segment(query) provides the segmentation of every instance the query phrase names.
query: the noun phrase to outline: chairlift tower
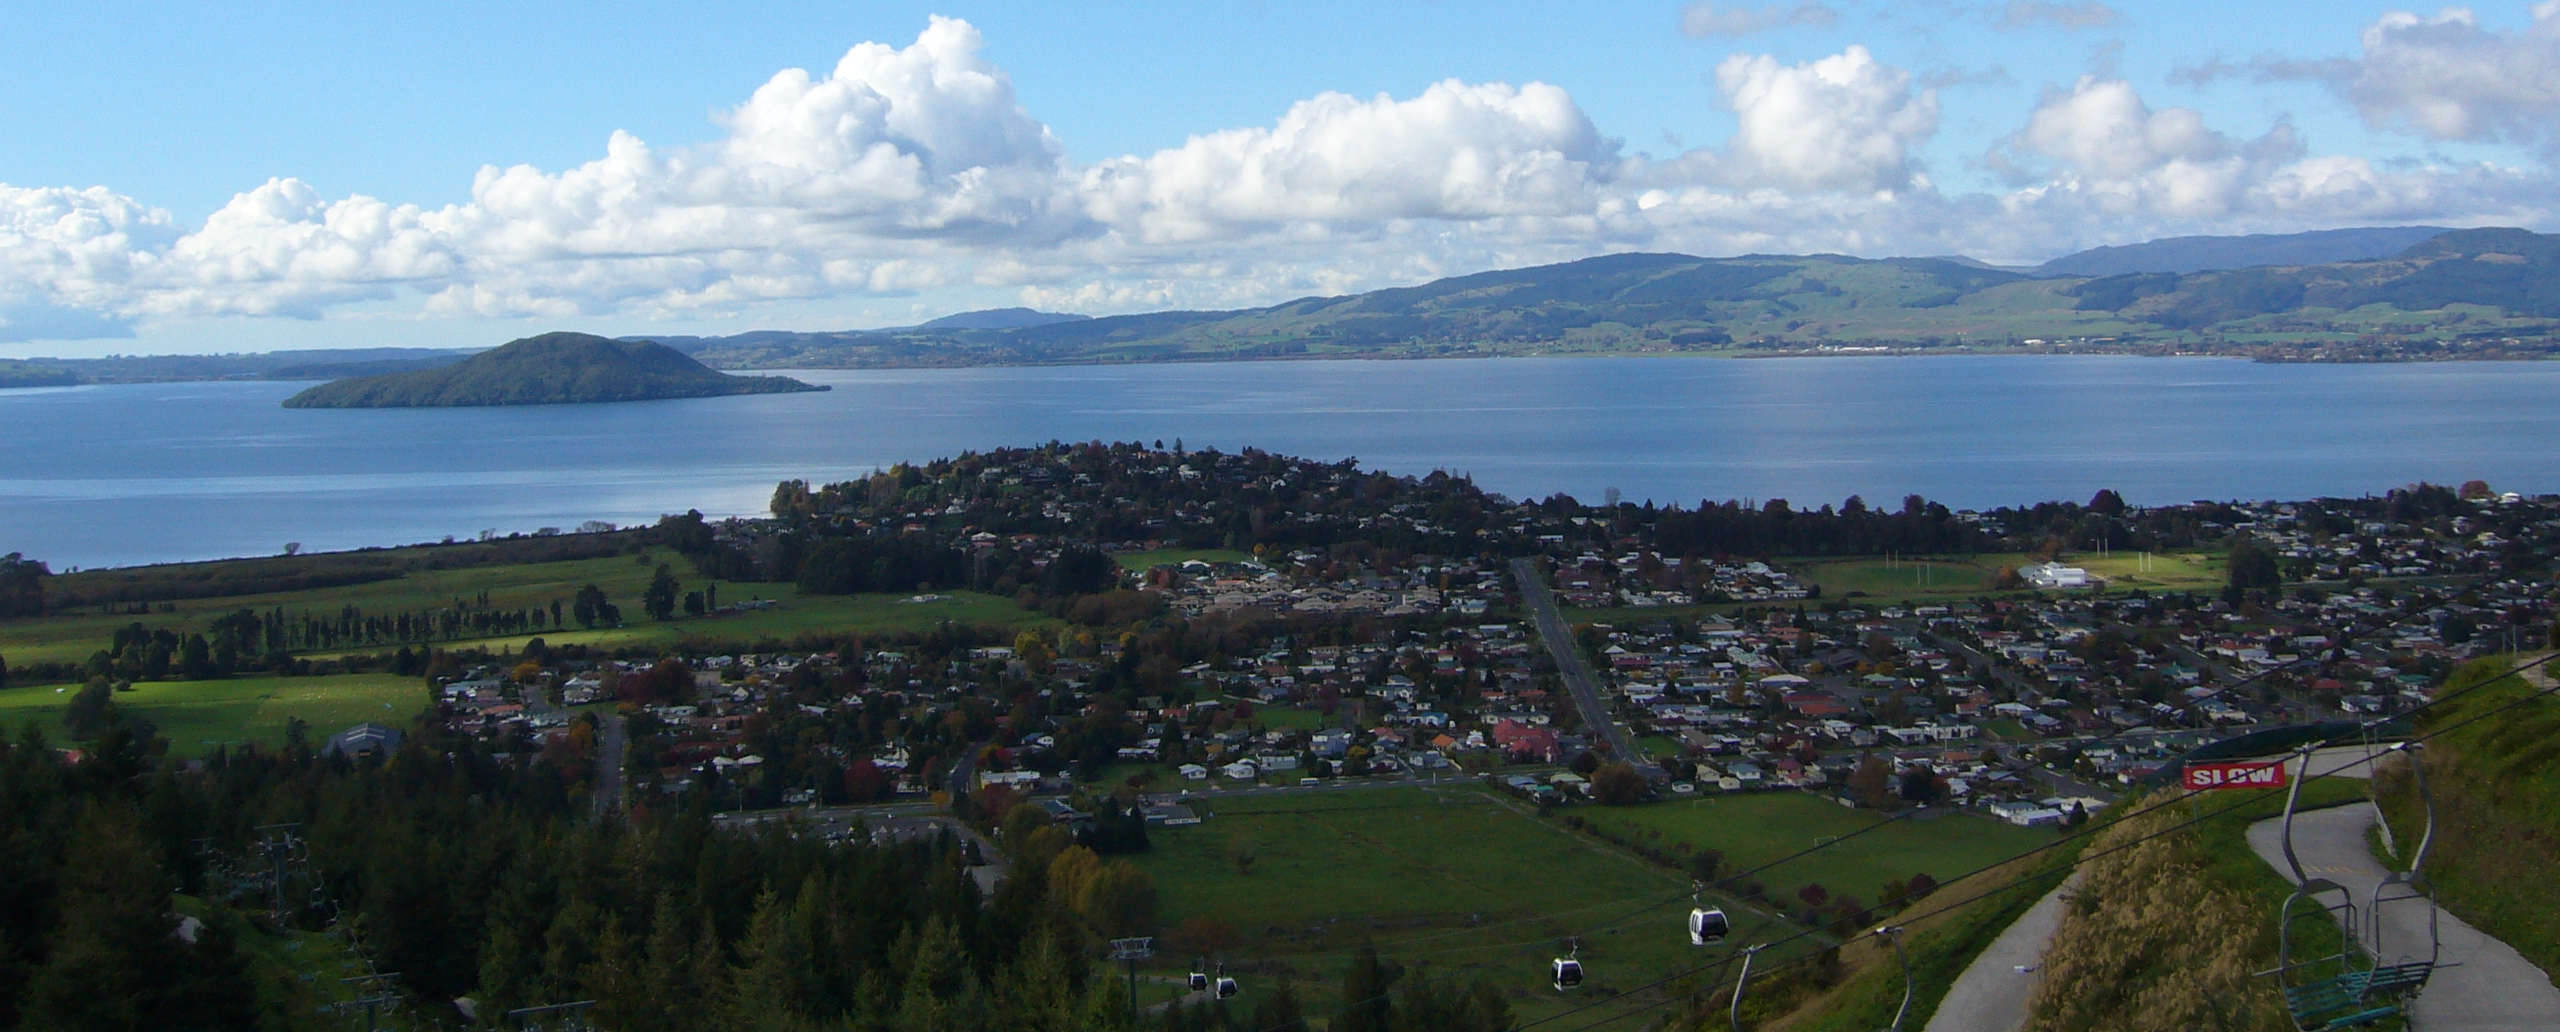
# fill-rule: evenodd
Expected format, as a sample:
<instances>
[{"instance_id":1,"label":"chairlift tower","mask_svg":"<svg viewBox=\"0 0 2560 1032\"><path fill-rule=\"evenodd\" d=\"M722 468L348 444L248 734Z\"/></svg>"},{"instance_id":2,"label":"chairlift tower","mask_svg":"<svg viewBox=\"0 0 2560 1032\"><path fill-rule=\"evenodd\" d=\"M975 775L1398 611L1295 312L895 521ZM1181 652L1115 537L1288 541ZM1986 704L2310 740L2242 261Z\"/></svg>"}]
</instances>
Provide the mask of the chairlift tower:
<instances>
[{"instance_id":1,"label":"chairlift tower","mask_svg":"<svg viewBox=\"0 0 2560 1032\"><path fill-rule=\"evenodd\" d=\"M403 1000L396 987L400 974L395 972L350 977L341 981L353 985L357 993L354 998L323 1005L319 1012L345 1018L361 1012L364 1032L384 1032L383 1015L398 1008Z\"/></svg>"},{"instance_id":2,"label":"chairlift tower","mask_svg":"<svg viewBox=\"0 0 2560 1032\"><path fill-rule=\"evenodd\" d=\"M1126 971L1129 990L1130 1021L1136 1021L1138 1007L1137 1003L1136 972L1137 963L1153 958L1152 937L1134 937L1110 940L1110 960L1123 963Z\"/></svg>"},{"instance_id":3,"label":"chairlift tower","mask_svg":"<svg viewBox=\"0 0 2560 1032\"><path fill-rule=\"evenodd\" d=\"M301 836L299 823L281 823L259 826L254 830L258 837L254 848L266 864L263 889L270 899L269 918L278 927L287 926L294 911L287 904L287 886L297 879L313 884L317 896L317 883L311 874L307 841Z\"/></svg>"},{"instance_id":4,"label":"chairlift tower","mask_svg":"<svg viewBox=\"0 0 2560 1032\"><path fill-rule=\"evenodd\" d=\"M524 1008L508 1011L505 1016L521 1032L593 1032L593 1027L584 1017L585 1013L596 1005L595 999Z\"/></svg>"}]
</instances>

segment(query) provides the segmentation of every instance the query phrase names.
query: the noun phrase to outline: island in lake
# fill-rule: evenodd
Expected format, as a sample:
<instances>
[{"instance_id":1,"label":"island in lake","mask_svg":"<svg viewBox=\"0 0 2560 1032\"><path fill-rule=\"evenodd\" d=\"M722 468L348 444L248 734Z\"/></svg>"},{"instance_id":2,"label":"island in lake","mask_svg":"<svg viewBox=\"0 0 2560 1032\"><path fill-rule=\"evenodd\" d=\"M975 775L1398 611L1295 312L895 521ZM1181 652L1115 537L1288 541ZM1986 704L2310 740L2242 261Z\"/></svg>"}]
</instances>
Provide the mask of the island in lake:
<instances>
[{"instance_id":1,"label":"island in lake","mask_svg":"<svg viewBox=\"0 0 2560 1032\"><path fill-rule=\"evenodd\" d=\"M592 403L821 391L829 388L779 376L743 376L721 373L672 348L648 341L622 341L581 333L558 332L522 339L442 367L341 379L304 390L283 402L288 408L362 408L496 406Z\"/></svg>"}]
</instances>

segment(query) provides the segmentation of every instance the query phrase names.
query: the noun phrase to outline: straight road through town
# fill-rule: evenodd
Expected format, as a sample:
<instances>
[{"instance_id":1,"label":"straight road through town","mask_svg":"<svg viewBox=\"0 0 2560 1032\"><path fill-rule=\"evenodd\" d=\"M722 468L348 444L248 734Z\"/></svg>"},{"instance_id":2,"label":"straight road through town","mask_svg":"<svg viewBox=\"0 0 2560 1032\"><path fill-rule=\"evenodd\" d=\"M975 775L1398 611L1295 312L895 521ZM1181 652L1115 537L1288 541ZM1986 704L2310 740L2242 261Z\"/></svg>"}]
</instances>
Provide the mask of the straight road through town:
<instances>
[{"instance_id":1,"label":"straight road through town","mask_svg":"<svg viewBox=\"0 0 2560 1032\"><path fill-rule=\"evenodd\" d=\"M1650 780L1659 782L1668 776L1634 749L1631 738L1609 713L1593 675L1572 638L1570 626L1563 619L1553 593L1531 557L1514 558L1511 567L1541 637L1558 666L1561 677L1573 697L1585 723L1600 740L1613 757L1633 765Z\"/></svg>"}]
</instances>

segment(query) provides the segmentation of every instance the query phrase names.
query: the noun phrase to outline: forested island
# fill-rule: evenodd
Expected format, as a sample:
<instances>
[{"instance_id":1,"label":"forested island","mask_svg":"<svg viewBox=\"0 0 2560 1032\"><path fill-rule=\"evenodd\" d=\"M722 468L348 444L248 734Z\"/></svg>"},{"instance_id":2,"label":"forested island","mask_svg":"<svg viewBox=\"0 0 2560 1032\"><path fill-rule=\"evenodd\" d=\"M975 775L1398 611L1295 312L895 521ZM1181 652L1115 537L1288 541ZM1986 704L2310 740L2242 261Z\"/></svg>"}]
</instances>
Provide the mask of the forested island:
<instances>
[{"instance_id":1,"label":"forested island","mask_svg":"<svg viewBox=\"0 0 2560 1032\"><path fill-rule=\"evenodd\" d=\"M368 408L490 406L592 403L818 391L828 389L785 377L722 374L670 347L647 341L622 341L581 333L557 332L522 339L446 366L336 380L298 393L284 402L287 408Z\"/></svg>"}]
</instances>

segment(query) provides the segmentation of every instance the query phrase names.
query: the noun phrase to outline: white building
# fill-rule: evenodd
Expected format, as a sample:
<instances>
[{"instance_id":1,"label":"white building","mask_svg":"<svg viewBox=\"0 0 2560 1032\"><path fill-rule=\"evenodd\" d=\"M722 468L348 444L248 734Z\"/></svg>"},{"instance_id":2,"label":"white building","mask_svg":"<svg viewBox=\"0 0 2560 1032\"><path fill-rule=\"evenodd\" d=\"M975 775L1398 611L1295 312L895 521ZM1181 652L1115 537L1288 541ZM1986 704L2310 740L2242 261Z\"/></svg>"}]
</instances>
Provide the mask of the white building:
<instances>
[{"instance_id":1,"label":"white building","mask_svg":"<svg viewBox=\"0 0 2560 1032\"><path fill-rule=\"evenodd\" d=\"M2093 582L2086 569L2075 567L2066 567L2054 561L2022 567L2018 573L2030 586L2041 589L2087 587Z\"/></svg>"}]
</instances>

